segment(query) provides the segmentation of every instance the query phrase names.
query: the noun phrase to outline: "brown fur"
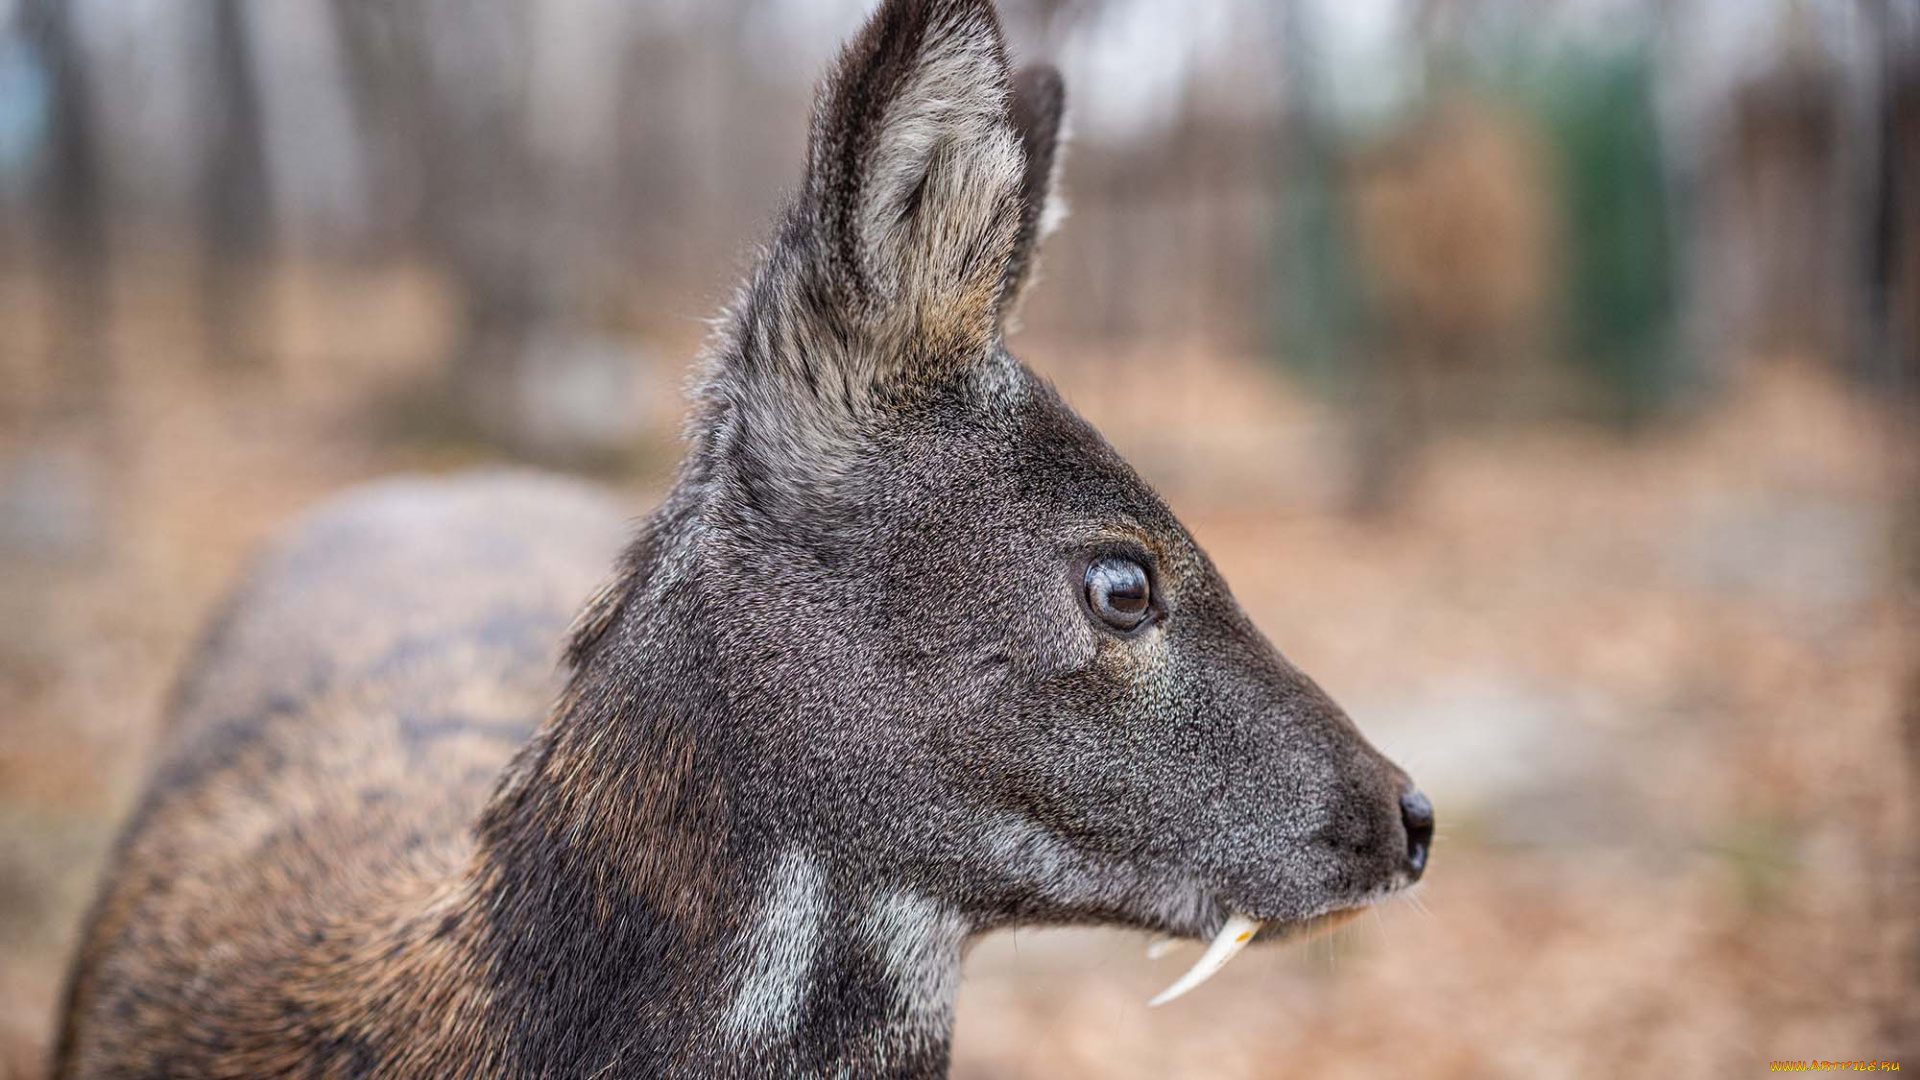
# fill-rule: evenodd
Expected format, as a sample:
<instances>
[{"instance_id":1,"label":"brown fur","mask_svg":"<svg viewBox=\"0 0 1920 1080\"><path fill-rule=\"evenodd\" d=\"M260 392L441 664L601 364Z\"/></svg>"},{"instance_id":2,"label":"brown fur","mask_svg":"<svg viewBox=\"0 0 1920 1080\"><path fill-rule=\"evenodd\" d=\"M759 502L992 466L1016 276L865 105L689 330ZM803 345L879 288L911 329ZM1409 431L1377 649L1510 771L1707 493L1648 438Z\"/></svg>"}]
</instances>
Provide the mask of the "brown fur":
<instances>
[{"instance_id":1,"label":"brown fur","mask_svg":"<svg viewBox=\"0 0 1920 1080\"><path fill-rule=\"evenodd\" d=\"M556 648L570 617L621 540L623 517L596 498L552 481L502 477L435 485L399 481L317 514L263 562L204 644L169 710L167 749L98 905L74 973L56 1073L61 1078L152 1075L151 1062L201 1061L212 1043L221 1076L373 1076L373 1065L429 1075L488 1075L502 1054L491 1032L460 1019L485 1017L490 981L466 969L480 962L473 920L449 917L474 907L490 885L470 829L499 773L557 693ZM182 1000L198 1023L181 1027ZM250 958L237 969L222 957Z\"/></svg>"}]
</instances>

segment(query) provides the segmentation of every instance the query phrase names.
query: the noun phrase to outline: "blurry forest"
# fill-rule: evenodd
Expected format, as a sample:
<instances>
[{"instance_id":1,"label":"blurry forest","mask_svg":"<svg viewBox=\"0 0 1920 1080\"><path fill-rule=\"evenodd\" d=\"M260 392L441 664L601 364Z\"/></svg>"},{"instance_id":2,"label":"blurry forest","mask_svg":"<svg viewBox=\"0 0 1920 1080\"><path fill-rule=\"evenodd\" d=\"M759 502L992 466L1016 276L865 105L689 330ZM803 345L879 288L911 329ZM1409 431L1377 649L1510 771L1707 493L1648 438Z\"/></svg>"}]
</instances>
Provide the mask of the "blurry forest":
<instances>
[{"instance_id":1,"label":"blurry forest","mask_svg":"<svg viewBox=\"0 0 1920 1080\"><path fill-rule=\"evenodd\" d=\"M1354 497L1385 506L1423 428L1450 413L1578 413L1631 425L1711 391L1757 355L1808 354L1876 387L1914 381L1914 11L1895 0L1711 2L1428 0L1219 0L1179 7L1138 0L1009 0L1006 14L1023 53L1065 66L1075 94L1074 227L1052 254L1056 279L1027 318L1031 334L1130 351L1196 349L1275 358L1367 416ZM405 371L443 421L514 454L570 461L627 448L651 418L633 414L640 378L674 367L796 179L812 82L862 5L855 0L579 1L309 0L270 6L234 0L5 0L0 10L0 180L6 418L27 424L113 413L163 353L254 381L293 380L304 361Z\"/></svg>"},{"instance_id":2,"label":"blurry forest","mask_svg":"<svg viewBox=\"0 0 1920 1080\"><path fill-rule=\"evenodd\" d=\"M1427 908L1294 955L1256 958L1219 981L1225 1017L1133 1012L1156 977L1122 940L1082 935L982 948L963 996L958 1076L1585 1075L1630 1059L1746 1076L1772 1058L1920 1057L1920 852L1913 795L1920 769L1920 6L1889 0L1001 0L1018 54L1063 68L1075 119L1065 181L1071 209L1011 347L1061 386L1171 498L1275 639L1428 783L1444 822ZM222 587L272 528L336 487L384 473L513 461L594 473L648 505L676 461L683 388L707 328L800 175L813 81L869 5L858 0L0 0L0 1078L37 1077L67 949L120 813L135 795L169 677Z\"/></svg>"}]
</instances>

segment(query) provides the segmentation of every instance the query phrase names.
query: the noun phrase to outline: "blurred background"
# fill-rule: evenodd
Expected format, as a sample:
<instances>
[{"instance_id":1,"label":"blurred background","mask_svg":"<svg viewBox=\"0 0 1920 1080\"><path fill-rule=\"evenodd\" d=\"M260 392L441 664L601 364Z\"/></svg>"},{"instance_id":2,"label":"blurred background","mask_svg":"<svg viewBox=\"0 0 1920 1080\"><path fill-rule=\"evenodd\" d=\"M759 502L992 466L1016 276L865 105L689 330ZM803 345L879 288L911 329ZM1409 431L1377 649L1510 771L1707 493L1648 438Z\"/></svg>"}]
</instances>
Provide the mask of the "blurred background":
<instances>
[{"instance_id":1,"label":"blurred background","mask_svg":"<svg viewBox=\"0 0 1920 1080\"><path fill-rule=\"evenodd\" d=\"M1419 897L1305 948L1252 952L1192 999L1149 1013L1142 1004L1192 957L1147 961L1138 936L1093 932L1004 934L974 951L961 999L955 1077L1587 1076L1639 1067L1747 1077L1776 1059L1896 1059L1920 1069L1920 499L1920 4L1888 0L1002 0L1018 51L1062 66L1075 110L1067 219L1013 347L1107 432L1182 513L1269 634L1420 779L1439 807L1442 839ZM328 492L375 476L513 462L591 473L647 509L677 461L683 384L707 326L799 176L812 81L865 14L862 0L0 0L0 1077L37 1080L67 953L121 814L137 792L163 694L209 608L263 536Z\"/></svg>"}]
</instances>

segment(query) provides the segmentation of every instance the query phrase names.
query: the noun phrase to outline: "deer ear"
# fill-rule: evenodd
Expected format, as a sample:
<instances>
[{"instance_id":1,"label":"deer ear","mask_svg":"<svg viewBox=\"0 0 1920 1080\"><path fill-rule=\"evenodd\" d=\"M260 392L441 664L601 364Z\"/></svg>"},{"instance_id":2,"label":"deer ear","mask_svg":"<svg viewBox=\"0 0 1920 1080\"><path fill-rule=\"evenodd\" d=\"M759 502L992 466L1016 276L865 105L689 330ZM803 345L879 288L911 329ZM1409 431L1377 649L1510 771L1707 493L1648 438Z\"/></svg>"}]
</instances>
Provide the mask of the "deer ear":
<instances>
[{"instance_id":1,"label":"deer ear","mask_svg":"<svg viewBox=\"0 0 1920 1080\"><path fill-rule=\"evenodd\" d=\"M845 52L816 104L802 212L818 250L812 270L824 279L814 283L859 333L880 387L945 378L987 356L997 342L1002 292L1025 275L1014 270L1022 237L1030 231L1024 196L1031 184L1004 37L989 0L887 0Z\"/></svg>"},{"instance_id":2,"label":"deer ear","mask_svg":"<svg viewBox=\"0 0 1920 1080\"><path fill-rule=\"evenodd\" d=\"M1028 286L1033 282L1040 244L1051 234L1065 215L1064 201L1056 190L1064 137L1065 97L1064 83L1058 71L1050 65L1038 65L1024 69L1015 79L1011 115L1023 146L1025 163L1021 192L1021 222L1004 280L1000 303L1002 324L1014 322Z\"/></svg>"}]
</instances>

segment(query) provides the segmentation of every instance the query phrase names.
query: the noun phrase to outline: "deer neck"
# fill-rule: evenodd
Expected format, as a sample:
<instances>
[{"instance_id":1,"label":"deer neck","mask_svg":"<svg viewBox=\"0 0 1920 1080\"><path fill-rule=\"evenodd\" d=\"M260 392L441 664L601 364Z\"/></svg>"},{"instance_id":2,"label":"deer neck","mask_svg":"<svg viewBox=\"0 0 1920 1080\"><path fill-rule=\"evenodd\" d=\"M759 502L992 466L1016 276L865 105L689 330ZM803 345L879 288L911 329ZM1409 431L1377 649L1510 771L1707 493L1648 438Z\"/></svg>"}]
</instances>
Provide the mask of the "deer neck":
<instances>
[{"instance_id":1,"label":"deer neck","mask_svg":"<svg viewBox=\"0 0 1920 1080\"><path fill-rule=\"evenodd\" d=\"M958 910L872 878L869 870L774 822L791 819L792 807L757 806L745 724L731 722L723 662L703 613L696 572L657 552L640 591L615 600L600 642L580 651L571 687L553 716L510 768L481 822L479 850L460 887L467 952L484 968L493 992L488 1009L511 1075L945 1077L962 948L970 928Z\"/></svg>"}]
</instances>

